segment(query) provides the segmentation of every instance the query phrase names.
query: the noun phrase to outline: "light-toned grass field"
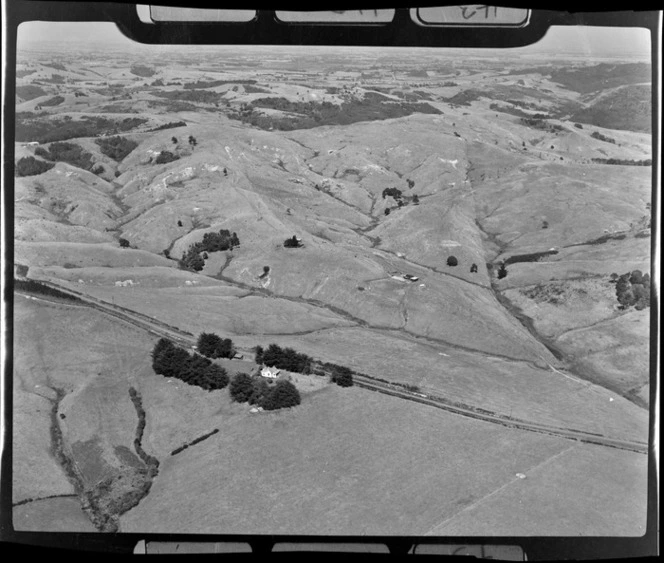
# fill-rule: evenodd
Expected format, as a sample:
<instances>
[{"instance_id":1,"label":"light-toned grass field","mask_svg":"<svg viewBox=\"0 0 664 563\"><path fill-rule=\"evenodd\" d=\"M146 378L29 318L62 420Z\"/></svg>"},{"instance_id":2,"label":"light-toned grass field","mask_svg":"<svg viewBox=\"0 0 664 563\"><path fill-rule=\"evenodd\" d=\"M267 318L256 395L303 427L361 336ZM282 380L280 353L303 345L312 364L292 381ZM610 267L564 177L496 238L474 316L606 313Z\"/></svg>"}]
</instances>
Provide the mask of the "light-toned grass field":
<instances>
[{"instance_id":1,"label":"light-toned grass field","mask_svg":"<svg viewBox=\"0 0 664 563\"><path fill-rule=\"evenodd\" d=\"M583 500L599 512L614 510L617 502L628 509L609 524L600 516L580 524L577 517L559 523L569 534L615 533L617 527L630 532L645 499L639 485L646 457L638 454L624 454L629 463L621 466L624 481L633 480L635 489L603 491L602 486L613 487L613 482L596 481L607 458L588 450L584 470L575 472L575 479L556 479L554 493L550 480L529 472L570 448L574 442L534 433L524 432L457 416L436 409L360 389L331 386L295 409L254 415L229 413L220 423L220 432L196 446L164 461L149 496L120 519L122 532L206 533L365 534L423 534L512 482L518 472L529 474L535 497L547 498L555 494L560 506L578 506ZM538 506L521 506L517 501L504 505L502 528L512 535L520 535L521 521L531 513L539 535L549 535L549 522L536 519ZM592 494L597 486L603 494ZM572 450L569 463L575 462Z\"/></svg>"},{"instance_id":2,"label":"light-toned grass field","mask_svg":"<svg viewBox=\"0 0 664 563\"><path fill-rule=\"evenodd\" d=\"M14 528L18 531L59 532L73 532L96 533L96 529L82 509L79 499L74 497L54 498L41 500L18 506L13 509L12 521Z\"/></svg>"},{"instance_id":3,"label":"light-toned grass field","mask_svg":"<svg viewBox=\"0 0 664 563\"><path fill-rule=\"evenodd\" d=\"M573 445L525 473L526 479L515 478L489 498L483 499L427 532L433 536L466 535L509 536L517 528L523 536L549 535L554 536L640 536L646 532L647 478L646 456L619 450L591 445ZM560 494L564 490L584 483L579 495Z\"/></svg>"}]
</instances>

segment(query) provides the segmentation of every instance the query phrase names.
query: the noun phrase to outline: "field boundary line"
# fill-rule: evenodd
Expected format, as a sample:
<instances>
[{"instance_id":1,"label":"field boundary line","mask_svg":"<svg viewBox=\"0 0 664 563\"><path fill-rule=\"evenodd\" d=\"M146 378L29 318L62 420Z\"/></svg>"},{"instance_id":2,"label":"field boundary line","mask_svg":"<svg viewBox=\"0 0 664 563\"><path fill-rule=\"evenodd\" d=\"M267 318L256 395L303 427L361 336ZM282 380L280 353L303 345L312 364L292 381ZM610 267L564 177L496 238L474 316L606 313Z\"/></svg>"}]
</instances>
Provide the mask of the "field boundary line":
<instances>
[{"instance_id":1,"label":"field boundary line","mask_svg":"<svg viewBox=\"0 0 664 563\"><path fill-rule=\"evenodd\" d=\"M452 520L461 514L470 510L481 504L516 482L522 480L516 476L498 488L470 504L451 516L440 522L423 534L426 536L433 535L435 530ZM526 473L533 471L557 458L578 446L578 444L573 444L562 450L552 456L529 468Z\"/></svg>"}]
</instances>

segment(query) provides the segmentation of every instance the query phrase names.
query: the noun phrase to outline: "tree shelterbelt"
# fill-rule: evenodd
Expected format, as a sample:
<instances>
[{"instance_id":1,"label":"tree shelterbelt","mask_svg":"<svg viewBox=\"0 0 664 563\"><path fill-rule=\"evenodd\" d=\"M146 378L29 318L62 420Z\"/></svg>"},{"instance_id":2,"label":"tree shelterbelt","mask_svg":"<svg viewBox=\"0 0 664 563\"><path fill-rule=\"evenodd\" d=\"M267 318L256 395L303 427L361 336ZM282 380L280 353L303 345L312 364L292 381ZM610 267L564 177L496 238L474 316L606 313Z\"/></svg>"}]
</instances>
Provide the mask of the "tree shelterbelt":
<instances>
[{"instance_id":1,"label":"tree shelterbelt","mask_svg":"<svg viewBox=\"0 0 664 563\"><path fill-rule=\"evenodd\" d=\"M225 369L214 363L209 359L198 354L192 354L177 346L171 341L165 338L160 338L152 352L152 364L154 372L166 377L179 379L190 385L196 385L209 391L225 388L229 382L229 377Z\"/></svg>"}]
</instances>

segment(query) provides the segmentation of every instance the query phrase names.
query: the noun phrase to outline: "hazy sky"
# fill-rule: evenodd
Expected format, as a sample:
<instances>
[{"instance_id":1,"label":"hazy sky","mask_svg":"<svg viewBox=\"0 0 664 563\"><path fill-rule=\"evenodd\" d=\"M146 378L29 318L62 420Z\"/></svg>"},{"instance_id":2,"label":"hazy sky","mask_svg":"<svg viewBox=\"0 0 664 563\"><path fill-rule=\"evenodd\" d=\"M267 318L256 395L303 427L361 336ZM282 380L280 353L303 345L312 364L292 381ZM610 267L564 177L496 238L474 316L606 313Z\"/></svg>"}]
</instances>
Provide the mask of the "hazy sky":
<instances>
[{"instance_id":1,"label":"hazy sky","mask_svg":"<svg viewBox=\"0 0 664 563\"><path fill-rule=\"evenodd\" d=\"M592 56L603 56L642 55L646 58L650 52L650 38L648 30L641 28L609 28L576 26L578 27L553 27L541 41L524 49L538 52L547 51L564 54L568 53L585 54ZM67 22L28 22L19 26L18 41L18 48L28 47L39 48L39 43L56 41L61 42L87 44L91 47L102 47L106 45L115 47L136 45L120 32L113 23ZM179 45L178 49L185 48Z\"/></svg>"}]
</instances>

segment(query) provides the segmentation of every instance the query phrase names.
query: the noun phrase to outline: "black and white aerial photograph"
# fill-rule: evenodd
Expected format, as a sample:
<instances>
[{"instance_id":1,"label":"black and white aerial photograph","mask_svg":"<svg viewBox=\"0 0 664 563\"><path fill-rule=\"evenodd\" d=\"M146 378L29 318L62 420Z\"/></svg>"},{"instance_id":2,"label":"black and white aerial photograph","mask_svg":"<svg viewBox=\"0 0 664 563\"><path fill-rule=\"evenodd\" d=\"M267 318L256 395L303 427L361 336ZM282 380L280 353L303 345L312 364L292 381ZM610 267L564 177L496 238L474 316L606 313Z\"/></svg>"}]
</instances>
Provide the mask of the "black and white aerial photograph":
<instances>
[{"instance_id":1,"label":"black and white aerial photograph","mask_svg":"<svg viewBox=\"0 0 664 563\"><path fill-rule=\"evenodd\" d=\"M20 24L16 49L13 184L13 360L11 373L11 513L16 531L181 534L290 534L324 536L472 536L643 537L648 514L651 327L653 150L651 35L645 28L551 27L539 42L525 47L471 49L321 45L158 45L133 42L112 22L33 21Z\"/></svg>"}]
</instances>

